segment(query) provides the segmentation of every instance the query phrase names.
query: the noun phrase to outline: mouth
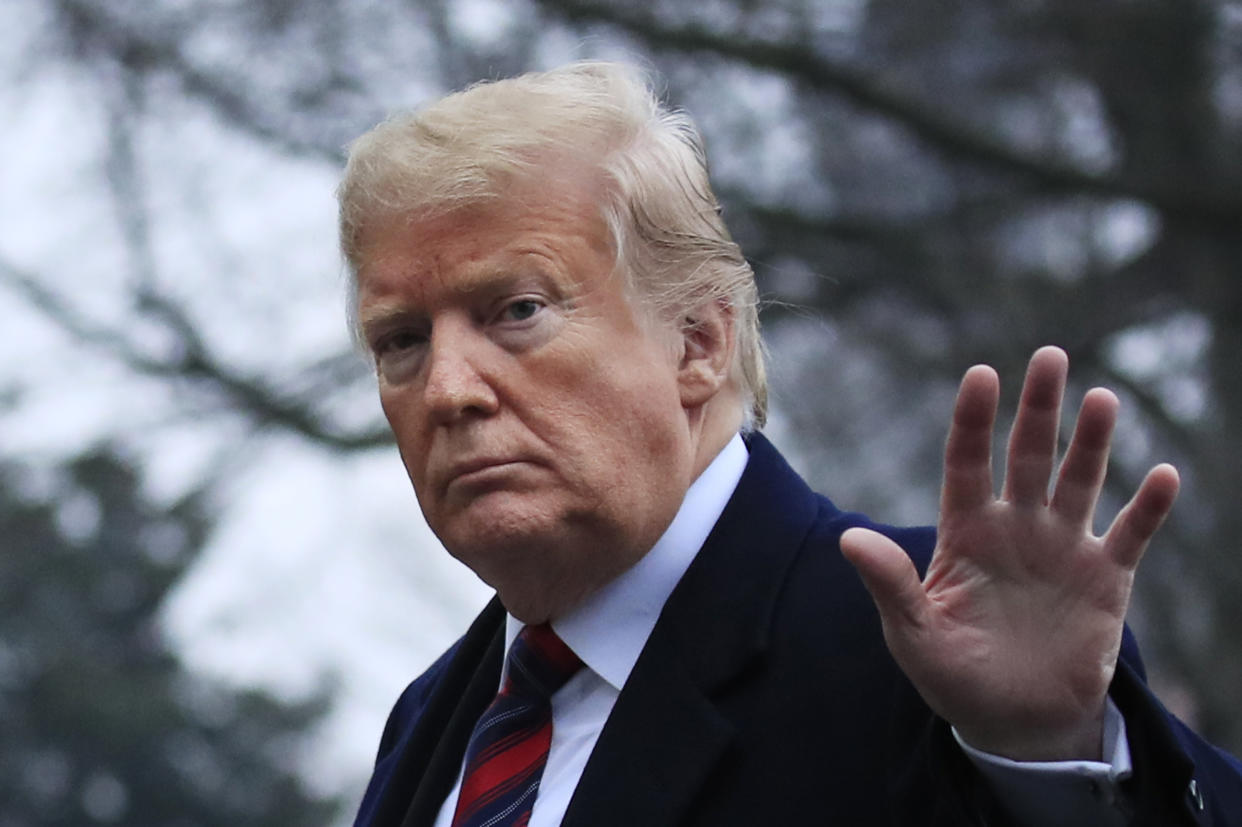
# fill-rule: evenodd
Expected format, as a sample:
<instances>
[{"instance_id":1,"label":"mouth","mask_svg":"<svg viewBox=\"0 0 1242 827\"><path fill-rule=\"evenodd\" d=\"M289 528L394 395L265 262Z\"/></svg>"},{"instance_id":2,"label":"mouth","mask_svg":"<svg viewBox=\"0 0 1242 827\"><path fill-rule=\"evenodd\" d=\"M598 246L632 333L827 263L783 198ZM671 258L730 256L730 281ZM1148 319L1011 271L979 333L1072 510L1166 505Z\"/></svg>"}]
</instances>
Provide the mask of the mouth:
<instances>
[{"instance_id":1,"label":"mouth","mask_svg":"<svg viewBox=\"0 0 1242 827\"><path fill-rule=\"evenodd\" d=\"M467 485L472 487L493 485L503 482L509 475L530 463L526 460L518 458L475 458L455 464L446 476L445 489L460 485Z\"/></svg>"}]
</instances>

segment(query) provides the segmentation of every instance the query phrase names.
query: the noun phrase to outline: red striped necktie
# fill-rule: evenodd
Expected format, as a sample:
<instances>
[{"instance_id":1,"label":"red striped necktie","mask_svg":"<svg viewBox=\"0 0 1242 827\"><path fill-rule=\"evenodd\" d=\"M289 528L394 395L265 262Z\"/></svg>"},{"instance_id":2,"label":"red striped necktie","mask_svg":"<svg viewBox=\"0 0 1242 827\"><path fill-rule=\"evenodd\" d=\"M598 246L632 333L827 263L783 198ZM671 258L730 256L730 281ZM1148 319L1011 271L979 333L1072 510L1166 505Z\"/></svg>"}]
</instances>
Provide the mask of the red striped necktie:
<instances>
[{"instance_id":1,"label":"red striped necktie","mask_svg":"<svg viewBox=\"0 0 1242 827\"><path fill-rule=\"evenodd\" d=\"M507 660L507 673L500 691L474 728L467 748L465 770L452 827L520 827L527 824L547 758L552 732L551 697L582 665L580 659L561 641L547 624L524 627L511 647Z\"/></svg>"}]
</instances>

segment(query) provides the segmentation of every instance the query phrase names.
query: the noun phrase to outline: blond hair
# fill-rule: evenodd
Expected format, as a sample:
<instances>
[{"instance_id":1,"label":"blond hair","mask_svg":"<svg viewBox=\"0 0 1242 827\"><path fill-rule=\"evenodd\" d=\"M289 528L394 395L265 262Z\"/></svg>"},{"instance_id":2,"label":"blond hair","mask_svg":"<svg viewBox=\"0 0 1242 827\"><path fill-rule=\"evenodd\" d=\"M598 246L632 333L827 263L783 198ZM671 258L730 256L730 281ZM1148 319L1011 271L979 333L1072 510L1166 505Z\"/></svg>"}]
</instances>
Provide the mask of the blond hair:
<instances>
[{"instance_id":1,"label":"blond hair","mask_svg":"<svg viewBox=\"0 0 1242 827\"><path fill-rule=\"evenodd\" d=\"M745 398L747 426L760 428L766 419L767 394L763 347L758 325L758 297L752 270L726 229L710 185L701 136L688 115L663 107L641 72L620 63L578 62L554 70L478 84L441 99L420 110L391 117L353 142L339 191L341 246L352 278L350 316L355 327L360 235L366 222L384 216L441 214L506 196L515 183L531 179L556 159L585 160L599 173L605 189L598 210L611 236L617 266L633 295L662 319L680 326L692 324L695 309L712 300L731 308L737 340L732 375Z\"/></svg>"}]
</instances>

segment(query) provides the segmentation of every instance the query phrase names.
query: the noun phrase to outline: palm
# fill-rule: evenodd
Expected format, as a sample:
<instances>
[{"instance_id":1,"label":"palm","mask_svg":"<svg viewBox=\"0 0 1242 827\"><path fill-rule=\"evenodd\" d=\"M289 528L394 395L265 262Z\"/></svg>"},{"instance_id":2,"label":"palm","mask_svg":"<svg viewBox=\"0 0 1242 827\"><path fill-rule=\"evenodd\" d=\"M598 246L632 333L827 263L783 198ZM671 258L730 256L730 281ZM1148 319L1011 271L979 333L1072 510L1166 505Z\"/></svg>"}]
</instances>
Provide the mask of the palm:
<instances>
[{"instance_id":1,"label":"palm","mask_svg":"<svg viewBox=\"0 0 1242 827\"><path fill-rule=\"evenodd\" d=\"M1033 356L1009 447L1006 480L1000 497L994 493L990 455L999 384L991 368L973 367L963 380L947 445L937 546L927 574L921 584L902 550L878 534L857 529L844 535L841 547L859 569L880 610L890 651L930 706L977 748L1030 761L1091 756L1098 748L1105 693L1113 673L1134 571L1148 541L1170 508L1177 490L1177 474L1169 465L1155 468L1103 537L1091 534L1093 513L1104 476L1117 403L1111 392L1096 389L1087 395L1069 448L1049 499L1066 365L1064 353L1048 347Z\"/></svg>"}]
</instances>

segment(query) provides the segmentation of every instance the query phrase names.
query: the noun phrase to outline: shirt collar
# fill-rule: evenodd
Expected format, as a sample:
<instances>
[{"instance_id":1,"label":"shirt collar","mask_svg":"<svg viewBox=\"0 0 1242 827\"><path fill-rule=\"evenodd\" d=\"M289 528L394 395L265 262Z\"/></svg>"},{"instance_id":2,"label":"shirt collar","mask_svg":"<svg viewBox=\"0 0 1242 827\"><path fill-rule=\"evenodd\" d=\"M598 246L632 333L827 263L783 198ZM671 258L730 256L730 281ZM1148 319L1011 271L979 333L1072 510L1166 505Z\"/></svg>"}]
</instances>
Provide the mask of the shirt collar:
<instances>
[{"instance_id":1,"label":"shirt collar","mask_svg":"<svg viewBox=\"0 0 1242 827\"><path fill-rule=\"evenodd\" d=\"M736 434L688 489L679 510L661 538L634 566L601 588L572 611L551 623L556 632L584 663L618 691L626 681L656 623L666 601L704 543L739 483L749 456L742 438ZM524 625L510 614L506 623L506 651Z\"/></svg>"}]
</instances>

